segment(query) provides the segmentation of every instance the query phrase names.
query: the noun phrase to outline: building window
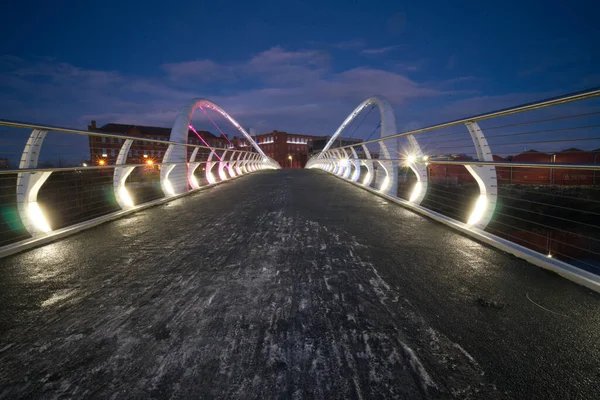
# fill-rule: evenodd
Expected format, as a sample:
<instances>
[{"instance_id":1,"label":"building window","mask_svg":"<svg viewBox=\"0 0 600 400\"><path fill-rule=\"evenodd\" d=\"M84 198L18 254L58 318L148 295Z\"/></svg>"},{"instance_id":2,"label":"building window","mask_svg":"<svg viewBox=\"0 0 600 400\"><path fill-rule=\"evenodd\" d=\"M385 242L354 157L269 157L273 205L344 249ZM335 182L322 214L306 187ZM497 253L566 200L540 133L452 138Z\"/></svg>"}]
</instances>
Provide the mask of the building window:
<instances>
[{"instance_id":1,"label":"building window","mask_svg":"<svg viewBox=\"0 0 600 400\"><path fill-rule=\"evenodd\" d=\"M132 151L130 150L128 154L129 157L132 157Z\"/></svg>"},{"instance_id":2,"label":"building window","mask_svg":"<svg viewBox=\"0 0 600 400\"><path fill-rule=\"evenodd\" d=\"M151 150L150 155L152 157L154 157L154 150Z\"/></svg>"},{"instance_id":3,"label":"building window","mask_svg":"<svg viewBox=\"0 0 600 400\"><path fill-rule=\"evenodd\" d=\"M136 157L139 156L139 150L135 150L135 153L134 153Z\"/></svg>"},{"instance_id":4,"label":"building window","mask_svg":"<svg viewBox=\"0 0 600 400\"><path fill-rule=\"evenodd\" d=\"M102 157L107 157L107 152L106 148L102 148Z\"/></svg>"},{"instance_id":5,"label":"building window","mask_svg":"<svg viewBox=\"0 0 600 400\"><path fill-rule=\"evenodd\" d=\"M162 157L162 151L158 151L157 153L158 157Z\"/></svg>"},{"instance_id":6,"label":"building window","mask_svg":"<svg viewBox=\"0 0 600 400\"><path fill-rule=\"evenodd\" d=\"M123 139L122 138L118 138L118 143L121 143L119 144L123 143Z\"/></svg>"},{"instance_id":7,"label":"building window","mask_svg":"<svg viewBox=\"0 0 600 400\"><path fill-rule=\"evenodd\" d=\"M104 143L106 143L106 137L102 136L101 138L101 142Z\"/></svg>"},{"instance_id":8,"label":"building window","mask_svg":"<svg viewBox=\"0 0 600 400\"><path fill-rule=\"evenodd\" d=\"M110 150L111 157L114 157L115 155L115 150L116 149L112 148Z\"/></svg>"}]
</instances>

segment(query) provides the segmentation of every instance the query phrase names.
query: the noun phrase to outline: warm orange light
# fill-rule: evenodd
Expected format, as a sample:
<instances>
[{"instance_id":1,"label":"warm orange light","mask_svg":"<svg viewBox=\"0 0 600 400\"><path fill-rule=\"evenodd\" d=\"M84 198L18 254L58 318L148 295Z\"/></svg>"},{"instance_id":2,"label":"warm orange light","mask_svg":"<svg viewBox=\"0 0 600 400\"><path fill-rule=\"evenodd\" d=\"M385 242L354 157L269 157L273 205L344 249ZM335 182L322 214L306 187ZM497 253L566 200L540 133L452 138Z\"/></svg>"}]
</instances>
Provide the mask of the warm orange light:
<instances>
[{"instance_id":1,"label":"warm orange light","mask_svg":"<svg viewBox=\"0 0 600 400\"><path fill-rule=\"evenodd\" d=\"M102 166L106 164L106 161L102 159L101 158L98 162L99 165Z\"/></svg>"},{"instance_id":2,"label":"warm orange light","mask_svg":"<svg viewBox=\"0 0 600 400\"><path fill-rule=\"evenodd\" d=\"M147 165L153 165L153 160L151 159L149 159L146 161Z\"/></svg>"}]
</instances>

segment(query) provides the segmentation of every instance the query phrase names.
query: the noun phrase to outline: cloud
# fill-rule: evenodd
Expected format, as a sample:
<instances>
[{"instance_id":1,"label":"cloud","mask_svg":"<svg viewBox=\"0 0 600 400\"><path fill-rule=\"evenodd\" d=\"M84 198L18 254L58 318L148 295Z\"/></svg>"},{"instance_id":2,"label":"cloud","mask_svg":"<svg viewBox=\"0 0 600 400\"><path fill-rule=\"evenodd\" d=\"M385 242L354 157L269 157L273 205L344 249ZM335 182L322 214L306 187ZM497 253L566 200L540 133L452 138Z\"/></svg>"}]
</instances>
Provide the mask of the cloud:
<instances>
[{"instance_id":1,"label":"cloud","mask_svg":"<svg viewBox=\"0 0 600 400\"><path fill-rule=\"evenodd\" d=\"M58 60L44 59L21 60L0 56L0 98L5 118L32 121L28 115L35 115L37 122L68 126L86 126L92 118L100 124L113 122L168 126L172 124L178 110L194 97L208 98L220 105L244 125L263 130L283 129L310 134L326 134L335 129L360 101L374 94L384 95L397 107L461 92L455 89L449 90L433 83L421 84L400 73L362 66L339 71L332 70L329 52L309 49L292 51L276 46L236 63L221 64L211 60L194 60L158 66L165 75L153 79L117 72L81 68ZM228 80L241 84L228 86L221 83ZM35 113L24 113L22 103ZM215 82L201 78L211 76Z\"/></svg>"},{"instance_id":2,"label":"cloud","mask_svg":"<svg viewBox=\"0 0 600 400\"><path fill-rule=\"evenodd\" d=\"M404 47L403 45L394 45L390 46L379 48L366 49L362 50L362 53L365 54L372 55L376 55L388 53L392 51L397 50Z\"/></svg>"},{"instance_id":3,"label":"cloud","mask_svg":"<svg viewBox=\"0 0 600 400\"><path fill-rule=\"evenodd\" d=\"M253 78L272 84L278 84L291 85L318 78L330 68L331 58L326 51L310 50L288 51L279 46L275 46L254 56L245 62L229 64L219 64L210 60L198 60L164 64L160 67L167 73L170 80L177 82L192 80L203 83L224 82L233 83L244 79Z\"/></svg>"}]
</instances>

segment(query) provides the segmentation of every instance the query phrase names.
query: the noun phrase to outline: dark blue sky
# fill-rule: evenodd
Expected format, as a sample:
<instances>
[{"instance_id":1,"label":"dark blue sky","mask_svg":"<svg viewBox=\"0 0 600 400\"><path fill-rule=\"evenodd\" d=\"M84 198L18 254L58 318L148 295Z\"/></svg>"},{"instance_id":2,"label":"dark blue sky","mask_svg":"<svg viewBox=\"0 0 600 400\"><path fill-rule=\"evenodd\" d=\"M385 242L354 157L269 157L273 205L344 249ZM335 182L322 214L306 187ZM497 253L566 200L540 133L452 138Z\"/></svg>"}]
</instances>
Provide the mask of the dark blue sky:
<instances>
[{"instance_id":1,"label":"dark blue sky","mask_svg":"<svg viewBox=\"0 0 600 400\"><path fill-rule=\"evenodd\" d=\"M205 97L216 101L244 125L256 127L259 132L276 129L311 134L330 134L354 107L372 93L387 96L396 108L399 128L429 124L600 85L600 25L596 23L600 7L593 1L416 2L380 1L328 1L308 2L292 1L168 2L151 0L144 2L105 1L9 2L3 6L3 22L0 26L0 118L43 122L84 128L92 118L100 123L117 122L171 126L176 111L191 97Z\"/></svg>"}]
</instances>

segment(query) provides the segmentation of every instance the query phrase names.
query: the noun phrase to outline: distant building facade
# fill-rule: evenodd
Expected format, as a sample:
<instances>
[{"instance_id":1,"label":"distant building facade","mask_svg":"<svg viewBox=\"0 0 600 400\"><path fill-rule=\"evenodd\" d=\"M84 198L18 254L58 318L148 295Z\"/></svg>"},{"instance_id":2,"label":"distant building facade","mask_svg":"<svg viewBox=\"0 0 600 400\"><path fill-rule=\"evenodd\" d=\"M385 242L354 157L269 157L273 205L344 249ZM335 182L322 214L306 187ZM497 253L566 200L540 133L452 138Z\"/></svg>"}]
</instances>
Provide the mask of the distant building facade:
<instances>
[{"instance_id":1,"label":"distant building facade","mask_svg":"<svg viewBox=\"0 0 600 400\"><path fill-rule=\"evenodd\" d=\"M141 164L151 160L159 163L169 146L165 143L150 142L146 140L158 140L169 141L171 128L133 125L110 123L97 128L96 121L91 121L87 131L129 136L136 138L132 144L128 156L128 163L137 163ZM97 165L109 165L115 163L124 140L120 138L112 138L93 136L89 136L90 156L90 163ZM210 147L229 148L228 140L223 137L218 137L207 131L196 131ZM188 144L199 145L205 145L191 129L188 133ZM194 149L190 147L188 151L188 157Z\"/></svg>"},{"instance_id":2,"label":"distant building facade","mask_svg":"<svg viewBox=\"0 0 600 400\"><path fill-rule=\"evenodd\" d=\"M315 136L291 133L275 130L270 133L254 135L253 138L267 156L272 158L280 164L282 168L304 168L308 158L308 143L315 138ZM233 137L232 142L234 147L241 150L254 151L249 142L244 138Z\"/></svg>"}]
</instances>

